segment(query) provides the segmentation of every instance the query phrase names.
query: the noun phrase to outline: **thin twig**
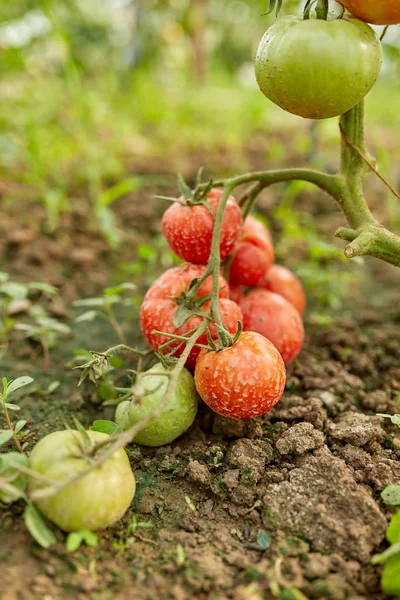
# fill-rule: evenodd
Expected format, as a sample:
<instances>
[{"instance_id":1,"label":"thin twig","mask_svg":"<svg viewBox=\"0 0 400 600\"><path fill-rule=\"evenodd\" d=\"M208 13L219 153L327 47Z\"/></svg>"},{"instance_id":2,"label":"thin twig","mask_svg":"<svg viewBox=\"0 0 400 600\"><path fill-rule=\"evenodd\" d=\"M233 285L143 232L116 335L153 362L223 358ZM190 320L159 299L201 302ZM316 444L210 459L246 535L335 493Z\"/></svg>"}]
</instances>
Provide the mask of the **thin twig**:
<instances>
[{"instance_id":1,"label":"thin twig","mask_svg":"<svg viewBox=\"0 0 400 600\"><path fill-rule=\"evenodd\" d=\"M388 181L381 175L377 169L365 155L361 151L346 135L343 130L342 126L340 124L340 131L343 139L348 146L354 150L357 154L365 163L377 176L394 195L396 197L400 200L400 195Z\"/></svg>"}]
</instances>

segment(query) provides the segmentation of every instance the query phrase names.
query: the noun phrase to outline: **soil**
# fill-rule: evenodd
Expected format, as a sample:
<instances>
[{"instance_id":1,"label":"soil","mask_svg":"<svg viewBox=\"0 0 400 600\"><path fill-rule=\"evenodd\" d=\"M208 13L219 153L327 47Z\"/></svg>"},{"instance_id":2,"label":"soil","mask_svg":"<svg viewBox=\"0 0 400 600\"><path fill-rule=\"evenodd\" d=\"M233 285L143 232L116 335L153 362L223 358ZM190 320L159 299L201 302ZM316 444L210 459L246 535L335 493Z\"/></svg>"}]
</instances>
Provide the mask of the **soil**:
<instances>
[{"instance_id":1,"label":"soil","mask_svg":"<svg viewBox=\"0 0 400 600\"><path fill-rule=\"evenodd\" d=\"M379 584L380 567L370 565L371 555L385 548L384 533L393 510L381 501L380 492L389 484L400 483L400 430L375 414L400 412L400 315L399 272L374 261L367 262L367 273L362 289L341 314L336 314L329 326L314 323L312 298L306 318L307 341L299 358L289 369L285 396L268 415L245 422L219 417L202 404L193 427L172 445L154 450L132 445L130 456L139 486L131 508L120 523L100 534L97 548L83 547L71 555L65 549L65 534L56 530L58 543L48 551L41 548L28 535L21 518L23 505L18 503L0 512L2 578L0 596L4 600L108 599L163 600L244 600L297 598L298 589L308 598L344 600L384 600ZM35 385L20 397L21 417L28 420L30 447L46 433L72 423L72 415L88 426L96 418L112 418L112 409L102 407L95 387L89 382L77 388L79 374L71 369L73 348L104 350L117 341L108 324L100 320L74 326L72 300L97 294L105 287L127 278L138 283L137 299L160 271L173 263L162 245L154 263L137 260L135 249L140 244L158 245L160 207L149 201L153 191L147 190L145 203L139 193L118 204L118 220L125 233L123 246L111 250L98 234L88 215L81 210L65 217L57 234L43 234L43 212L39 205L23 207L3 206L0 210L0 252L3 257L2 269L21 281L41 280L60 287L60 296L48 306L53 315L69 321L74 333L52 349L50 373L43 373L40 349L20 337L11 339L9 350L2 358L2 376L33 375ZM124 331L131 345L142 344L136 320L137 303L125 315ZM326 228L332 231L340 217L325 210ZM303 203L319 207L319 195L306 195ZM134 514L140 526L131 534L126 532ZM46 388L55 379L61 384L52 394ZM261 205L268 211L268 194Z\"/></svg>"}]
</instances>

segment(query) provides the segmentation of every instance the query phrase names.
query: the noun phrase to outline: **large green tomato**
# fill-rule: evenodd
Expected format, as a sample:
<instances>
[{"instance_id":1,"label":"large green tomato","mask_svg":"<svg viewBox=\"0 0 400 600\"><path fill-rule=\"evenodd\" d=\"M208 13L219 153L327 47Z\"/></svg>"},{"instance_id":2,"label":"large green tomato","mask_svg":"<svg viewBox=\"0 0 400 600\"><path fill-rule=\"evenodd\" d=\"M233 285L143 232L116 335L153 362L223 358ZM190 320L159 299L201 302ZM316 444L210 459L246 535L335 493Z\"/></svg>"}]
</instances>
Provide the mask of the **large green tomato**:
<instances>
[{"instance_id":1,"label":"large green tomato","mask_svg":"<svg viewBox=\"0 0 400 600\"><path fill-rule=\"evenodd\" d=\"M37 508L51 521L67 532L85 529L92 531L105 528L115 523L123 516L130 505L135 493L135 479L126 452L122 449L117 452L101 466L93 470L80 480L51 496L35 501ZM53 481L62 482L80 472L90 464L90 459L82 457L83 435L77 431L65 430L49 434L38 443L30 455L30 468ZM28 482L29 493L48 485L30 475ZM108 439L108 434L92 431L86 431L92 443Z\"/></svg>"},{"instance_id":2,"label":"large green tomato","mask_svg":"<svg viewBox=\"0 0 400 600\"><path fill-rule=\"evenodd\" d=\"M259 45L255 60L255 70L257 82L264 95L286 111L306 118L321 119L338 116L351 109L367 94L374 84L379 74L382 60L382 50L380 41L371 27L365 23L353 18L345 18L328 21L317 19L302 20L292 15L279 20L266 31Z\"/></svg>"},{"instance_id":3,"label":"large green tomato","mask_svg":"<svg viewBox=\"0 0 400 600\"><path fill-rule=\"evenodd\" d=\"M195 387L193 377L187 369L183 369L178 378L174 392L160 415L136 435L134 441L139 444L155 447L169 444L187 430L192 424L196 415L198 403L198 397ZM168 373L167 369L159 362L148 370L141 378L141 385L143 389L143 395L139 404L128 401L124 401L119 404L116 411L115 420L125 430L136 424L161 402L167 389L169 378L161 373Z\"/></svg>"}]
</instances>

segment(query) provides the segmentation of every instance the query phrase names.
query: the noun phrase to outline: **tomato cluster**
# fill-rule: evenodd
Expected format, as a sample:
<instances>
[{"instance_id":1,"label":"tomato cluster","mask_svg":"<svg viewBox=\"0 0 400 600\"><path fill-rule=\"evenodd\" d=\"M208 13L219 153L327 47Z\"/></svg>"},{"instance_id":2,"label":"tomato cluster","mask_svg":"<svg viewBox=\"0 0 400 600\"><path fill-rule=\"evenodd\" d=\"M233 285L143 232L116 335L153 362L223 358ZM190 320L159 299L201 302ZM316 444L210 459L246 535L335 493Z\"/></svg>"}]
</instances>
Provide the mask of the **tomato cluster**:
<instances>
[{"instance_id":1,"label":"tomato cluster","mask_svg":"<svg viewBox=\"0 0 400 600\"><path fill-rule=\"evenodd\" d=\"M274 264L274 250L270 231L259 221L250 215L243 222L239 205L233 196L228 197L221 226L219 249L222 267L218 282L218 309L220 324L215 323L215 314L210 314L211 308L212 276L206 272L211 251L215 217L223 193L217 189L210 189L205 199L187 200L183 197L166 210L162 219L162 230L170 246L185 263L167 270L154 282L147 292L141 307L140 318L142 333L152 348L161 355L178 358L185 349L187 340L206 318L208 322L208 330L200 335L186 362L186 368L193 372L196 389L203 400L217 413L234 418L245 419L267 413L282 395L286 376L285 366L295 359L301 349L304 337L302 317L305 307L305 294L301 283L288 269ZM226 336L220 334L221 323L231 338L231 343L226 343ZM240 322L242 332L235 336ZM210 337L215 347L209 346Z\"/></svg>"}]
</instances>

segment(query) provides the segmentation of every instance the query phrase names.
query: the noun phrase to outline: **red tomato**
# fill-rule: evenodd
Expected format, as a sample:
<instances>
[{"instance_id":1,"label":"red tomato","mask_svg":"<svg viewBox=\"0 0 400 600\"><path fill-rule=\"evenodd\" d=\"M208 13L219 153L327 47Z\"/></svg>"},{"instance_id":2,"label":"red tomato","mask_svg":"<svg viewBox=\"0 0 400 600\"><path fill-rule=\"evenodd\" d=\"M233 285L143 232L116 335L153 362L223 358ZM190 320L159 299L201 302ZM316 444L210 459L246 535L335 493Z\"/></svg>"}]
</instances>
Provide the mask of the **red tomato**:
<instances>
[{"instance_id":1,"label":"red tomato","mask_svg":"<svg viewBox=\"0 0 400 600\"><path fill-rule=\"evenodd\" d=\"M197 361L195 371L195 385L202 399L216 412L224 416L239 419L248 419L269 412L281 397L285 386L286 374L283 360L273 344L264 337L254 332L242 332L237 342L232 346L217 352L203 350Z\"/></svg>"},{"instance_id":2,"label":"red tomato","mask_svg":"<svg viewBox=\"0 0 400 600\"><path fill-rule=\"evenodd\" d=\"M230 298L235 302L240 305L240 302L244 295L245 291L245 287L243 286L235 286L231 284L229 285L230 293Z\"/></svg>"},{"instance_id":3,"label":"red tomato","mask_svg":"<svg viewBox=\"0 0 400 600\"><path fill-rule=\"evenodd\" d=\"M192 263L206 265L210 255L214 223L214 219L207 208L201 204L189 206L175 202L165 212L162 219L162 230L171 248L180 258ZM220 249L221 261L228 256L232 251L239 239L243 222L240 208L234 197L229 196L225 209L221 228ZM207 202L215 216L223 191L218 189L212 189L207 197ZM187 202L182 196L179 200Z\"/></svg>"},{"instance_id":4,"label":"red tomato","mask_svg":"<svg viewBox=\"0 0 400 600\"><path fill-rule=\"evenodd\" d=\"M168 270L158 279L151 286L145 296L140 310L140 322L142 333L152 348L157 351L161 345L172 339L167 334L182 335L197 327L204 319L200 316L191 316L181 327L175 327L173 321L178 305L188 291L192 280L201 276L205 272L205 267L200 265L183 264ZM220 313L223 323L232 334L237 332L237 322L242 320L242 314L239 306L228 298L229 289L226 281L220 275L220 296L219 305ZM210 275L203 283L196 294L199 299L211 293L212 287L212 279ZM185 365L192 370L201 348L196 347L192 350ZM170 346L177 349L175 356L181 356L185 346L180 340L176 340ZM206 301L199 310L209 314L210 306L210 301ZM211 323L209 329L212 337L217 338L215 323ZM207 336L205 332L197 341L201 344L207 344ZM153 334L153 330L165 332L166 335ZM168 353L168 349L163 349L164 354Z\"/></svg>"},{"instance_id":5,"label":"red tomato","mask_svg":"<svg viewBox=\"0 0 400 600\"><path fill-rule=\"evenodd\" d=\"M260 281L257 287L269 290L284 297L287 300L294 306L301 315L304 313L306 304L306 295L302 284L295 274L288 269L280 265L274 264L268 271L265 280Z\"/></svg>"},{"instance_id":6,"label":"red tomato","mask_svg":"<svg viewBox=\"0 0 400 600\"><path fill-rule=\"evenodd\" d=\"M245 296L240 303L243 315L243 327L244 331L251 331L259 333L269 339L279 351L285 363L288 364L296 358L300 351L304 340L304 330L301 317L297 310L286 299L279 295L269 291L260 289L254 289Z\"/></svg>"},{"instance_id":7,"label":"red tomato","mask_svg":"<svg viewBox=\"0 0 400 600\"><path fill-rule=\"evenodd\" d=\"M396 24L400 23L400 0L340 0L340 3L345 7L356 17L368 23L384 25Z\"/></svg>"},{"instance_id":8,"label":"red tomato","mask_svg":"<svg viewBox=\"0 0 400 600\"><path fill-rule=\"evenodd\" d=\"M229 276L230 283L234 285L255 286L266 273L274 261L274 254L272 242L270 234L266 227L254 218L250 216L245 221L240 243L234 253L230 267Z\"/></svg>"}]
</instances>

